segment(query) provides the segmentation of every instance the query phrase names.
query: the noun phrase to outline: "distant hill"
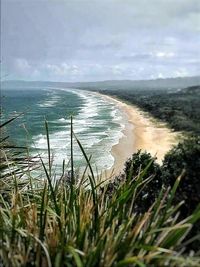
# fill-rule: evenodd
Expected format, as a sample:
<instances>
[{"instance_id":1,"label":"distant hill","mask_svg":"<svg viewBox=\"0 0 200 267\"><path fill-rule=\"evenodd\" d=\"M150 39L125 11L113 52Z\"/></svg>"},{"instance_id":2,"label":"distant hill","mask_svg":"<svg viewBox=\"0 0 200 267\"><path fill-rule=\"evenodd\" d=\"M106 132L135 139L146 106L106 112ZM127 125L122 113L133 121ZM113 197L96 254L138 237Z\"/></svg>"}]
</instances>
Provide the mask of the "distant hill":
<instances>
[{"instance_id":1,"label":"distant hill","mask_svg":"<svg viewBox=\"0 0 200 267\"><path fill-rule=\"evenodd\" d=\"M79 88L96 89L98 88L99 90L103 89L114 89L114 90L118 89L122 90L123 89L175 89L192 86L200 85L200 76L196 76L194 77L174 78L161 79L149 80L114 80L98 82L85 83L81 83L77 85Z\"/></svg>"},{"instance_id":2,"label":"distant hill","mask_svg":"<svg viewBox=\"0 0 200 267\"><path fill-rule=\"evenodd\" d=\"M200 76L194 76L196 77L191 77L169 78L164 79L146 80L110 80L106 81L88 82L60 82L38 81L11 81L11 80L1 82L1 87L8 88L20 88L20 87L24 88L47 87L77 88L84 89L92 89L99 90L104 89L102 90L108 89L112 90L113 89L136 89L177 89L192 86L200 85Z\"/></svg>"}]
</instances>

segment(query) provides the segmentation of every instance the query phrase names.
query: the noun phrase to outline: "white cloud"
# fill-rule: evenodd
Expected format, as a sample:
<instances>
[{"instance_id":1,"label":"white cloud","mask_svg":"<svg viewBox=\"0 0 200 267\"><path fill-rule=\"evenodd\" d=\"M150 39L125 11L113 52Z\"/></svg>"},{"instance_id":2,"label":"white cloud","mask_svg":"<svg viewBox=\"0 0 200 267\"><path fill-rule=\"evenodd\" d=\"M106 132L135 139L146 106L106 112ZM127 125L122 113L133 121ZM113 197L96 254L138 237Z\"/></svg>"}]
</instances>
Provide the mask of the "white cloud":
<instances>
[{"instance_id":1,"label":"white cloud","mask_svg":"<svg viewBox=\"0 0 200 267\"><path fill-rule=\"evenodd\" d=\"M114 65L116 66L112 66L111 70L112 68L112 73L115 75L121 75L123 71L123 68L118 65Z\"/></svg>"},{"instance_id":2,"label":"white cloud","mask_svg":"<svg viewBox=\"0 0 200 267\"><path fill-rule=\"evenodd\" d=\"M189 75L188 70L187 72L186 68L181 68L179 69L174 72L174 73L175 78L176 76L180 77L184 77Z\"/></svg>"},{"instance_id":3,"label":"white cloud","mask_svg":"<svg viewBox=\"0 0 200 267\"><path fill-rule=\"evenodd\" d=\"M86 62L86 61L79 62L71 61L59 63L50 62L41 64L30 62L26 59L15 59L15 68L16 78L23 79L24 75L31 80L40 80L63 81L92 81L114 79L140 79L161 78L181 76L187 76L191 75L191 71L197 75L198 73L196 66L196 62L191 61L191 67L187 68L183 66L182 62L179 62L172 52L167 52L159 51L155 53L151 53L151 57L145 56L141 62L141 57L132 53L133 61L121 61L110 63L94 63L90 61ZM172 61L166 59L175 57ZM157 57L159 60L155 61ZM146 57L149 60L145 60Z\"/></svg>"},{"instance_id":4,"label":"white cloud","mask_svg":"<svg viewBox=\"0 0 200 267\"><path fill-rule=\"evenodd\" d=\"M31 70L31 66L26 59L20 58L16 58L18 59L15 59L14 65L15 67L18 71L23 73L23 72L25 73L30 71Z\"/></svg>"},{"instance_id":5,"label":"white cloud","mask_svg":"<svg viewBox=\"0 0 200 267\"><path fill-rule=\"evenodd\" d=\"M159 73L158 76L158 78L164 78L163 74L161 73Z\"/></svg>"},{"instance_id":6,"label":"white cloud","mask_svg":"<svg viewBox=\"0 0 200 267\"><path fill-rule=\"evenodd\" d=\"M171 58L175 56L176 55L172 52L163 52L165 51L161 52L162 51L155 53L155 56L159 58Z\"/></svg>"},{"instance_id":7,"label":"white cloud","mask_svg":"<svg viewBox=\"0 0 200 267\"><path fill-rule=\"evenodd\" d=\"M43 69L50 72L52 74L56 76L60 76L73 75L77 75L81 72L80 71L77 65L73 64L68 64L64 62L65 63L57 64L58 65L54 64L49 64L43 65Z\"/></svg>"},{"instance_id":8,"label":"white cloud","mask_svg":"<svg viewBox=\"0 0 200 267\"><path fill-rule=\"evenodd\" d=\"M23 79L24 77L28 77L32 79L36 79L40 77L40 71L37 67L30 63L27 59L21 58L17 58L14 60L13 69L14 73L15 71L16 78Z\"/></svg>"}]
</instances>

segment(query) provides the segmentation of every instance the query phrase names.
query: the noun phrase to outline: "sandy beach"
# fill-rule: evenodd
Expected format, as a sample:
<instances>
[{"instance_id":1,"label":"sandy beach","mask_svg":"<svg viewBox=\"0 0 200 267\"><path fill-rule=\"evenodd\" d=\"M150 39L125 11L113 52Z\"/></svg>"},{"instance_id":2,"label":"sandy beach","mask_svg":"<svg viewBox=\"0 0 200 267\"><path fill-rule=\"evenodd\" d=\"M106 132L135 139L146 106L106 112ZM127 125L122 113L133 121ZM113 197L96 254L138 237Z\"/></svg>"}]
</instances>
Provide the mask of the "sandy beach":
<instances>
[{"instance_id":1,"label":"sandy beach","mask_svg":"<svg viewBox=\"0 0 200 267\"><path fill-rule=\"evenodd\" d=\"M117 174L123 170L124 162L135 152L139 149L149 152L153 156L157 156L157 163L162 163L164 156L180 139L180 133L174 132L167 127L165 123L162 123L154 119L134 105L130 105L122 101L110 96L103 95L106 99L118 105L124 115L124 120L126 121L125 128L123 131L124 136L120 139L118 144L112 147L111 152L114 158L114 164L112 168L113 174Z\"/></svg>"}]
</instances>

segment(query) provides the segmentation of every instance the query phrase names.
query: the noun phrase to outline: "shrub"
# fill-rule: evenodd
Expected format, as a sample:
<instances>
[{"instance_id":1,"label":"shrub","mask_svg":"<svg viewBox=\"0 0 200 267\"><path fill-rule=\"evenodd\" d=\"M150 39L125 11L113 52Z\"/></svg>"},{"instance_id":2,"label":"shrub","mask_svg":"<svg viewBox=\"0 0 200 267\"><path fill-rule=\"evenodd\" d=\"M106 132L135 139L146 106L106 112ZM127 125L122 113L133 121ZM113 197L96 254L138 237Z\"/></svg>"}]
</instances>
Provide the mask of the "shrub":
<instances>
[{"instance_id":1,"label":"shrub","mask_svg":"<svg viewBox=\"0 0 200 267\"><path fill-rule=\"evenodd\" d=\"M162 178L166 186L172 186L177 177L180 175L182 176L180 183L174 198L173 202L174 206L184 200L184 204L180 207L180 219L190 215L200 204L200 140L198 137L188 139L180 143L169 152L165 157L163 162L162 171ZM200 246L200 221L194 224L193 228L188 238L192 238L192 236L198 235L197 240L193 244L188 246L188 249L198 250Z\"/></svg>"},{"instance_id":2,"label":"shrub","mask_svg":"<svg viewBox=\"0 0 200 267\"><path fill-rule=\"evenodd\" d=\"M172 186L177 177L182 174L182 178L174 200L175 203L179 203L180 201L184 200L185 202L181 210L182 216L187 216L193 212L196 207L200 202L200 138L190 138L180 143L176 146L165 156L162 167L162 178L165 184Z\"/></svg>"},{"instance_id":3,"label":"shrub","mask_svg":"<svg viewBox=\"0 0 200 267\"><path fill-rule=\"evenodd\" d=\"M124 171L124 176L125 180L136 179L137 179L138 176L142 176L142 181L146 181L141 189L141 191L137 198L137 201L135 201L135 209L140 212L146 212L155 200L159 193L162 187L161 170L160 166L156 162L156 158L151 156L151 154L147 152L143 152L139 149L137 152L133 154L131 158L126 161Z\"/></svg>"},{"instance_id":4,"label":"shrub","mask_svg":"<svg viewBox=\"0 0 200 267\"><path fill-rule=\"evenodd\" d=\"M31 169L23 169L23 173L27 177L26 181L18 172L18 168L11 169L9 187L6 198L0 193L0 265L7 267L18 267L22 266L43 267L94 267L155 266L185 267L200 266L200 259L197 254L192 256L183 253L185 245L182 241L188 234L193 224L200 219L200 208L188 217L178 221L177 211L181 205L172 206L172 202L179 183L177 178L171 190L161 190L158 196L146 212L134 210L135 205L143 207L143 201L139 202L140 196L144 197L144 190L160 172L159 167L148 153L137 152L126 165L124 176L119 179L117 188L113 190L112 195L105 194L106 190L102 191L101 187L104 181L100 181L95 177L88 157L76 136L74 136L86 161L86 171L79 175L78 179L74 179L73 158L71 154L71 171L69 177L73 183L69 183L64 174L65 167L63 162L63 175L56 181L51 160L46 165L40 157L41 173L43 179L37 180L33 177ZM49 160L51 150L47 122L46 124L48 155ZM18 161L12 163L17 167ZM19 184L23 180L23 187ZM70 135L73 136L73 130Z\"/></svg>"}]
</instances>

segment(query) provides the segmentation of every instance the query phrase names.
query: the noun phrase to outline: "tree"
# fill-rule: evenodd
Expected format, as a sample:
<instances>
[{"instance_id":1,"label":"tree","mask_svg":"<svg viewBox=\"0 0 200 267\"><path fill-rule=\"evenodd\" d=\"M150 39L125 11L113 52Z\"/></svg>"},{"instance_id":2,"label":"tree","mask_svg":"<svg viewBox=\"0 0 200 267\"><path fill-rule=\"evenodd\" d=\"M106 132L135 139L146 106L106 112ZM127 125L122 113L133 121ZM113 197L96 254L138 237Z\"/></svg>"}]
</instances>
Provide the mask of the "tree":
<instances>
[{"instance_id":1,"label":"tree","mask_svg":"<svg viewBox=\"0 0 200 267\"><path fill-rule=\"evenodd\" d=\"M182 177L178 188L174 198L174 204L177 204L184 199L184 203L181 207L180 212L180 220L192 214L192 212L197 208L198 204L200 209L200 137L190 139L186 140L180 143L175 147L165 156L162 168L162 178L165 184L172 186L176 178L182 173ZM193 226L188 238L192 238L196 235L200 235L200 221L197 221ZM189 249L198 250L200 246L200 240L199 237L196 241L186 247Z\"/></svg>"},{"instance_id":2,"label":"tree","mask_svg":"<svg viewBox=\"0 0 200 267\"><path fill-rule=\"evenodd\" d=\"M161 176L161 169L160 165L156 162L156 158L151 156L151 154L146 152L142 152L141 150L138 150L137 153L134 153L131 158L126 161L124 171L124 175L126 180L132 179L136 179L138 175L141 175L143 180L149 179L149 181L148 182L144 184L144 186L141 190L139 195L137 196L137 200L135 201L136 205L135 209L139 212L144 212L148 210L155 200L155 199L158 195L163 184Z\"/></svg>"},{"instance_id":3,"label":"tree","mask_svg":"<svg viewBox=\"0 0 200 267\"><path fill-rule=\"evenodd\" d=\"M183 172L181 181L176 193L174 201L175 203L179 203L180 201L184 200L185 202L181 210L181 212L184 217L190 215L194 210L200 202L200 138L190 138L180 143L169 152L165 157L163 162L162 171L162 179L166 185L172 186L177 178Z\"/></svg>"},{"instance_id":4,"label":"tree","mask_svg":"<svg viewBox=\"0 0 200 267\"><path fill-rule=\"evenodd\" d=\"M124 171L119 175L114 178L110 183L106 185L106 188L102 188L102 190L106 190L106 194L112 195L113 192L118 189L121 184L125 183L136 182L137 178L142 176L142 181L149 180L146 182L139 188L138 193L136 197L134 208L134 212L142 213L147 211L153 203L155 199L158 195L162 186L161 173L161 169L160 165L156 163L156 158L153 158L150 153L144 152L139 150L131 156L125 163Z\"/></svg>"}]
</instances>

